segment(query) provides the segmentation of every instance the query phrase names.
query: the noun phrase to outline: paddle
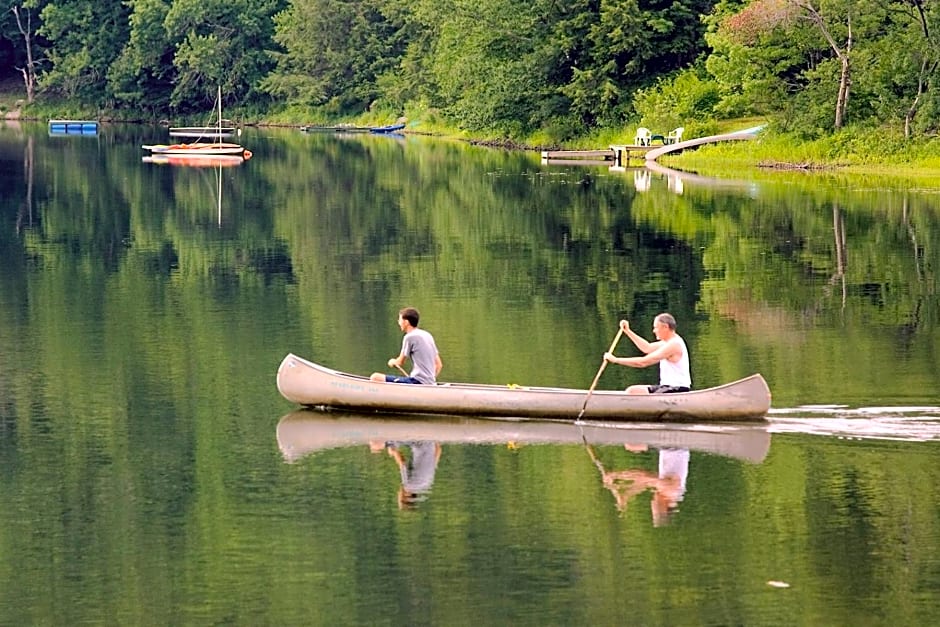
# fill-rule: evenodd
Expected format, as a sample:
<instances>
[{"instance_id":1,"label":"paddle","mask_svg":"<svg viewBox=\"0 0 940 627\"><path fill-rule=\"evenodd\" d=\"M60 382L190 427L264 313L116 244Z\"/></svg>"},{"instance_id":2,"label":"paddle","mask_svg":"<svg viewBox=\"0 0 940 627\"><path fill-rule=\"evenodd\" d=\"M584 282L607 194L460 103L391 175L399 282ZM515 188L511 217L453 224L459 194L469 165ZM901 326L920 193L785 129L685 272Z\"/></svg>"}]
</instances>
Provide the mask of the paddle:
<instances>
[{"instance_id":1,"label":"paddle","mask_svg":"<svg viewBox=\"0 0 940 627\"><path fill-rule=\"evenodd\" d=\"M585 412L588 401L593 392L596 385L608 362L602 359L602 363L589 389L583 405L577 419L579 422ZM618 331L608 351L612 353L615 349L623 333L623 329L618 326Z\"/></svg>"},{"instance_id":2,"label":"paddle","mask_svg":"<svg viewBox=\"0 0 940 627\"><path fill-rule=\"evenodd\" d=\"M405 376L408 377L410 376L408 372L403 369L400 365L396 365L397 369Z\"/></svg>"}]
</instances>

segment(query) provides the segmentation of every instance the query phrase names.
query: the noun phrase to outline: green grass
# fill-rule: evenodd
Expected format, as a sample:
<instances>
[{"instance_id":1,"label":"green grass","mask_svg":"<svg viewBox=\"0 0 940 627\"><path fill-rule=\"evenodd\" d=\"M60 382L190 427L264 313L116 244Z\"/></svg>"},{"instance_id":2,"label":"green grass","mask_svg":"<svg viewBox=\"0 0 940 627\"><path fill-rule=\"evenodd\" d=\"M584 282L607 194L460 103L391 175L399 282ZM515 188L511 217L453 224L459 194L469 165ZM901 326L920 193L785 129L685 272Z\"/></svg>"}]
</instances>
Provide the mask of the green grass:
<instances>
[{"instance_id":1,"label":"green grass","mask_svg":"<svg viewBox=\"0 0 940 627\"><path fill-rule=\"evenodd\" d=\"M25 102L26 94L25 87L21 78L14 76L6 79L0 82L0 117L17 110L19 101Z\"/></svg>"}]
</instances>

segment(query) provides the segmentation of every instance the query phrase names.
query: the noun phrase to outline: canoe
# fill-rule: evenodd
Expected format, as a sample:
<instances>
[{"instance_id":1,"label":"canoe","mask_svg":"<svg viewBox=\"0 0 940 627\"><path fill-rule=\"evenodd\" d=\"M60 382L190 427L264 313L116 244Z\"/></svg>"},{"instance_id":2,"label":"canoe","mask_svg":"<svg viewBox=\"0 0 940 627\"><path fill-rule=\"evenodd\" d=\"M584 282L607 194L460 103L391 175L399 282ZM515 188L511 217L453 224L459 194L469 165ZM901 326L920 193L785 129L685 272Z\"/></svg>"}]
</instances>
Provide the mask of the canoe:
<instances>
[{"instance_id":1,"label":"canoe","mask_svg":"<svg viewBox=\"0 0 940 627\"><path fill-rule=\"evenodd\" d=\"M759 374L716 387L677 394L629 395L621 391L596 390L589 396L586 390L529 386L444 383L433 385L390 384L372 381L367 377L342 372L324 367L289 353L282 361L277 371L277 388L287 400L305 406L352 409L377 412L540 418L575 420L584 406L583 419L618 421L673 421L696 422L727 421L762 421L769 410L771 395L766 382Z\"/></svg>"},{"instance_id":2,"label":"canoe","mask_svg":"<svg viewBox=\"0 0 940 627\"><path fill-rule=\"evenodd\" d=\"M292 462L311 454L337 448L367 446L373 442L432 441L444 444L487 445L510 444L516 446L556 444L604 446L643 445L652 448L681 448L739 459L752 463L761 463L768 454L771 438L766 426L758 424L667 425L644 423L626 423L603 425L591 423L580 425L556 421L500 420L461 417L398 415L389 417L343 412L326 412L303 409L286 414L278 423L276 433L279 448L285 460Z\"/></svg>"}]
</instances>

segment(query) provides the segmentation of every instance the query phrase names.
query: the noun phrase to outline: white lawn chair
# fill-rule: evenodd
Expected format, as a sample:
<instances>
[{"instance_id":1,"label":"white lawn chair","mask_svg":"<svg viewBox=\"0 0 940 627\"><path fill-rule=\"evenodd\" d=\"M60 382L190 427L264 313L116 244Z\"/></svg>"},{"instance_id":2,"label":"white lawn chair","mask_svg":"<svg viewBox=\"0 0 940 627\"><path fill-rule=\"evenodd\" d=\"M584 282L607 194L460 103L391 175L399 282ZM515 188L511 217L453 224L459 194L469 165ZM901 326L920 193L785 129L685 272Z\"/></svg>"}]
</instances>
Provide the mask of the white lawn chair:
<instances>
[{"instance_id":1,"label":"white lawn chair","mask_svg":"<svg viewBox=\"0 0 940 627\"><path fill-rule=\"evenodd\" d=\"M639 127L636 132L635 141L634 145L641 146L649 146L651 143L651 133L649 129L644 127Z\"/></svg>"},{"instance_id":2,"label":"white lawn chair","mask_svg":"<svg viewBox=\"0 0 940 627\"><path fill-rule=\"evenodd\" d=\"M680 142L684 131L684 127L678 127L667 134L664 143L669 144L674 144Z\"/></svg>"}]
</instances>

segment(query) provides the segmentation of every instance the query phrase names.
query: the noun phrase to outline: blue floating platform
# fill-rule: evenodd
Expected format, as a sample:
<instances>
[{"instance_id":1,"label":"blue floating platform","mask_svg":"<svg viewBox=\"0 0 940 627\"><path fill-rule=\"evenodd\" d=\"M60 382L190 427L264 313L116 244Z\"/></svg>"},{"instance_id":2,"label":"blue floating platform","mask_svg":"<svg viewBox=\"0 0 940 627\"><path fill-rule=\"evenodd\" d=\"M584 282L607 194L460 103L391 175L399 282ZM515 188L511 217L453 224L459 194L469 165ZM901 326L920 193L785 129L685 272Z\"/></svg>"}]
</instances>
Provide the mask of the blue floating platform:
<instances>
[{"instance_id":1,"label":"blue floating platform","mask_svg":"<svg viewBox=\"0 0 940 627\"><path fill-rule=\"evenodd\" d=\"M49 133L55 135L96 135L98 131L98 122L94 120L50 120L48 124Z\"/></svg>"}]
</instances>

